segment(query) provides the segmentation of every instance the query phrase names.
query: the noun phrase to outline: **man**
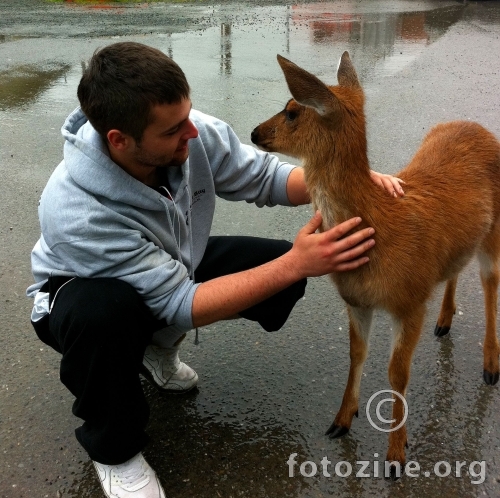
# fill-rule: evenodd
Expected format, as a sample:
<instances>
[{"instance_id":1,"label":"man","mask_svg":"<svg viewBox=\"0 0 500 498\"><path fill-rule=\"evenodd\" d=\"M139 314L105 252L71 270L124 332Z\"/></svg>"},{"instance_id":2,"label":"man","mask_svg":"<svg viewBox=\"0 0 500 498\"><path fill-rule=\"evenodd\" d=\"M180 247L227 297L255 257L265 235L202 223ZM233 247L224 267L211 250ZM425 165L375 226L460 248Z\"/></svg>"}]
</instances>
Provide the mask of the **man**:
<instances>
[{"instance_id":1,"label":"man","mask_svg":"<svg viewBox=\"0 0 500 498\"><path fill-rule=\"evenodd\" d=\"M227 124L191 109L189 86L181 69L161 51L136 43L117 43L95 53L78 86L80 107L69 116L63 127L64 159L53 173L41 197L39 212L42 234L31 255L35 283L27 291L36 300L31 319L39 338L62 354L60 378L76 398L72 412L85 421L75 434L93 461L106 495L137 498L164 497L161 485L141 453L148 440L145 432L149 411L138 376L141 372L162 392L184 392L194 387L199 379L193 369L179 361L178 348L187 330L237 316L256 321L267 331L279 330L304 291L307 277L353 269L369 261L362 254L374 244L369 227L344 238L361 220L352 219L324 233L316 233L322 220L319 212L300 230L293 245L288 242L247 237L209 237L216 197L265 205L296 205L309 203L302 170L241 143ZM373 179L391 192L403 193L397 179L373 172Z\"/></svg>"}]
</instances>

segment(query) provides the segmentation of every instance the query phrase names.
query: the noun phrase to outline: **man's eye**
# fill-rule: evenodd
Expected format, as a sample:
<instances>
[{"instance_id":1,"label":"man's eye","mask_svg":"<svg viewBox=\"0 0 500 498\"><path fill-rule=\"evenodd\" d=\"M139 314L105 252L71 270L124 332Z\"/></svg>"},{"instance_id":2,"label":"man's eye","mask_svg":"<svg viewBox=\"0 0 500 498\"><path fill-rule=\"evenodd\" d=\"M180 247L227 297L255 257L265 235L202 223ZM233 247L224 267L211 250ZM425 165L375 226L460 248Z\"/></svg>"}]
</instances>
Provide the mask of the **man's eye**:
<instances>
[{"instance_id":1,"label":"man's eye","mask_svg":"<svg viewBox=\"0 0 500 498\"><path fill-rule=\"evenodd\" d=\"M165 134L168 136L169 136L173 135L178 132L179 128L180 127L178 127L174 129L169 131L169 132Z\"/></svg>"},{"instance_id":2,"label":"man's eye","mask_svg":"<svg viewBox=\"0 0 500 498\"><path fill-rule=\"evenodd\" d=\"M291 111L287 110L286 113L286 118L288 121L292 121L296 119L297 115L297 112L295 111Z\"/></svg>"}]
</instances>

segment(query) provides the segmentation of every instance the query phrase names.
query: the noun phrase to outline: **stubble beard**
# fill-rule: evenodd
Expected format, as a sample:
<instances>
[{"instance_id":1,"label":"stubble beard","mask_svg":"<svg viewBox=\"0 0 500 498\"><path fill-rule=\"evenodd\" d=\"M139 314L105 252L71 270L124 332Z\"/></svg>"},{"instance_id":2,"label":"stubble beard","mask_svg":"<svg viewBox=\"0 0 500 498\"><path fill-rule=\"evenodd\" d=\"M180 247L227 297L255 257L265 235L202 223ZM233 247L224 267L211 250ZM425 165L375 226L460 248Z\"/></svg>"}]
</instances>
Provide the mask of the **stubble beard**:
<instances>
[{"instance_id":1,"label":"stubble beard","mask_svg":"<svg viewBox=\"0 0 500 498\"><path fill-rule=\"evenodd\" d=\"M170 159L160 156L156 156L144 151L139 146L136 155L136 161L145 167L155 168L178 167L185 163L187 159L189 154L189 150L187 150L180 155L178 155L182 153L174 153Z\"/></svg>"}]
</instances>

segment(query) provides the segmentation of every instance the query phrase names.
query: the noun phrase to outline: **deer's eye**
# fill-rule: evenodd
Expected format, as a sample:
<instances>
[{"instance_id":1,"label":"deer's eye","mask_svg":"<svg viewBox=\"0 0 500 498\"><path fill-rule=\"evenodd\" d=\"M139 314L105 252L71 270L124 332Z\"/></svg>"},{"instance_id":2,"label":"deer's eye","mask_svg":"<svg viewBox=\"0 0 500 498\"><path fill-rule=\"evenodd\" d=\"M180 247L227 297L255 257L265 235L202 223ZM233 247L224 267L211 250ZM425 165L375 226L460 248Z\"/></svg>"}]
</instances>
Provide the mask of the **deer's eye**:
<instances>
[{"instance_id":1,"label":"deer's eye","mask_svg":"<svg viewBox=\"0 0 500 498\"><path fill-rule=\"evenodd\" d=\"M285 110L286 115L286 119L287 121L291 121L295 120L297 116L297 112L295 111L291 111L287 110L286 112Z\"/></svg>"}]
</instances>

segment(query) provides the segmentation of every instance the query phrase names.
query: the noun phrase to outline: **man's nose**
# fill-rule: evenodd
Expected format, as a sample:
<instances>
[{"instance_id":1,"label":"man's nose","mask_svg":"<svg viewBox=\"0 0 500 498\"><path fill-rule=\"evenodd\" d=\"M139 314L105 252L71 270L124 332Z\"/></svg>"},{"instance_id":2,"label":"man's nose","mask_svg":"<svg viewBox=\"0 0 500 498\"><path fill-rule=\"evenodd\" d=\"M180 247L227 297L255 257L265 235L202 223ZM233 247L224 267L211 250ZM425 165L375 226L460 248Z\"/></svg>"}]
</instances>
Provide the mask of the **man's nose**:
<instances>
[{"instance_id":1,"label":"man's nose","mask_svg":"<svg viewBox=\"0 0 500 498\"><path fill-rule=\"evenodd\" d=\"M198 136L198 130L192 121L189 119L187 123L187 128L185 133L183 137L182 138L186 140L199 137Z\"/></svg>"}]
</instances>

